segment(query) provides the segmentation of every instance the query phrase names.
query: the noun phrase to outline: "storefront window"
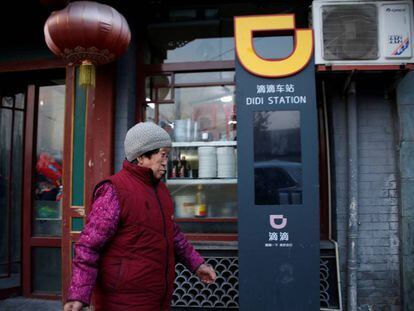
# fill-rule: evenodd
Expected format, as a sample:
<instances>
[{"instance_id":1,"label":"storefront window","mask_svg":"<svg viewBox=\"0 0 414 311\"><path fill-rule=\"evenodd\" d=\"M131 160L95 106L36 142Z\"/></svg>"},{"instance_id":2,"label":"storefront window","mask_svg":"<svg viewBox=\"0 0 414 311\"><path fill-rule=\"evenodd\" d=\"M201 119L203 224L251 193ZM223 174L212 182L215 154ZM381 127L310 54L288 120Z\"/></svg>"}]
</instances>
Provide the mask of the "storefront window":
<instances>
[{"instance_id":1,"label":"storefront window","mask_svg":"<svg viewBox=\"0 0 414 311\"><path fill-rule=\"evenodd\" d=\"M38 111L37 134L37 142L36 147L37 153L35 173L35 183L33 225L33 236L61 236L62 202L63 191L62 178L62 169L63 147L65 97L65 85L55 85L53 86L44 86L39 88Z\"/></svg>"},{"instance_id":2,"label":"storefront window","mask_svg":"<svg viewBox=\"0 0 414 311\"><path fill-rule=\"evenodd\" d=\"M178 73L174 75L175 80L175 84L196 83L206 83L229 82L235 82L235 71L213 71L212 72L208 72L186 73Z\"/></svg>"},{"instance_id":3,"label":"storefront window","mask_svg":"<svg viewBox=\"0 0 414 311\"><path fill-rule=\"evenodd\" d=\"M151 50L151 63L172 63L210 61L226 61L235 59L233 33L233 24L232 19L220 20L213 13L213 16L204 16L202 20L193 15L183 16L179 22L176 18L164 23L149 25L147 30L148 34L149 46ZM203 10L204 13L208 14L208 10Z\"/></svg>"},{"instance_id":4,"label":"storefront window","mask_svg":"<svg viewBox=\"0 0 414 311\"><path fill-rule=\"evenodd\" d=\"M156 122L170 134L173 142L166 178L166 183L172 195L175 207L175 216L184 232L193 233L237 233L237 203L236 186L237 182L236 161L237 134L236 127L236 117L234 97L234 71L227 72L203 72L198 76L194 73L178 73L173 75L174 84L170 86L175 99L168 103L147 102L146 119Z\"/></svg>"},{"instance_id":5,"label":"storefront window","mask_svg":"<svg viewBox=\"0 0 414 311\"><path fill-rule=\"evenodd\" d=\"M228 37L205 38L199 37L186 39L186 29L176 34L179 38L168 37L165 29L159 29L158 31L165 34L164 41L168 39L169 41L163 44L163 40L154 43L152 52L153 58L153 63L181 63L191 61L191 62L214 61L227 61L235 59L234 39L232 34ZM294 45L294 40L293 36L279 37L254 37L253 42L254 47L257 54L264 58L272 59L288 57L292 53ZM199 36L204 35L200 32Z\"/></svg>"},{"instance_id":6,"label":"storefront window","mask_svg":"<svg viewBox=\"0 0 414 311\"><path fill-rule=\"evenodd\" d=\"M149 41L151 52L151 63L176 63L195 62L218 61L231 61L235 60L235 51L233 33L233 24L227 21L210 20L212 21L192 21L151 25L148 27ZM253 43L255 50L260 57L271 59L288 57L292 53L294 46L294 36L288 34L283 37L273 37L266 35L266 37L261 37L256 33L253 39Z\"/></svg>"},{"instance_id":7,"label":"storefront window","mask_svg":"<svg viewBox=\"0 0 414 311\"><path fill-rule=\"evenodd\" d=\"M171 76L167 75L158 75L154 76L147 77L146 82L146 97L147 101L155 101L159 102L164 101L169 101L173 99L173 91L171 88Z\"/></svg>"},{"instance_id":8,"label":"storefront window","mask_svg":"<svg viewBox=\"0 0 414 311\"><path fill-rule=\"evenodd\" d=\"M285 205L302 204L302 171L301 148L300 121L300 111L260 111L254 113L254 155L255 205Z\"/></svg>"},{"instance_id":9,"label":"storefront window","mask_svg":"<svg viewBox=\"0 0 414 311\"><path fill-rule=\"evenodd\" d=\"M234 60L234 40L231 36L230 38L211 38L197 39L190 41L184 45L178 46L179 42L169 42L170 45L178 45L175 49L171 50L167 50L166 58L164 63L183 62L187 61L188 59L192 59L192 61L215 61Z\"/></svg>"},{"instance_id":10,"label":"storefront window","mask_svg":"<svg viewBox=\"0 0 414 311\"><path fill-rule=\"evenodd\" d=\"M170 132L174 141L179 142L204 141L231 141L235 140L236 136L235 128L232 122L235 116L234 103L233 99L234 95L234 86L214 86L210 87L202 87L180 88L175 89L175 104L164 104L159 106L159 123Z\"/></svg>"}]
</instances>

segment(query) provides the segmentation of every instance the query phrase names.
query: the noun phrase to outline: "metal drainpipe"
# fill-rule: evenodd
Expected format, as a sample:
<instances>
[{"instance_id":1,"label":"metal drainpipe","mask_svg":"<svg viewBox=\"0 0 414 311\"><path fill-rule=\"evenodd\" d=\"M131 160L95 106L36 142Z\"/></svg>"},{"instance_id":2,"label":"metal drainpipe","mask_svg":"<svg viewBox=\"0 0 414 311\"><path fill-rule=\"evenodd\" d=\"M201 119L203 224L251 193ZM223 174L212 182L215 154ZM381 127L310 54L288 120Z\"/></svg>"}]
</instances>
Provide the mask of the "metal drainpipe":
<instances>
[{"instance_id":1,"label":"metal drainpipe","mask_svg":"<svg viewBox=\"0 0 414 311\"><path fill-rule=\"evenodd\" d=\"M351 81L347 90L347 114L348 136L348 198L349 204L347 242L347 275L348 311L357 311L357 249L358 227L358 162L357 115L357 106L355 82Z\"/></svg>"}]
</instances>

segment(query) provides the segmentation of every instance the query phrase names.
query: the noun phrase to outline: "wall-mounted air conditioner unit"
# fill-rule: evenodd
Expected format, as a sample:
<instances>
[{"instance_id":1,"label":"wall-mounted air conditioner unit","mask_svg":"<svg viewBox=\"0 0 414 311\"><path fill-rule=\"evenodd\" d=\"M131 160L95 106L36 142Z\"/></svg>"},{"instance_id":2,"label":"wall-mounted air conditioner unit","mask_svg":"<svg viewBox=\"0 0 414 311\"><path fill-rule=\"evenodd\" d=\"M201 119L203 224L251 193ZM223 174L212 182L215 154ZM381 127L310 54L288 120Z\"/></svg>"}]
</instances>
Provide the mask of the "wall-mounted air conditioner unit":
<instances>
[{"instance_id":1,"label":"wall-mounted air conditioner unit","mask_svg":"<svg viewBox=\"0 0 414 311\"><path fill-rule=\"evenodd\" d=\"M413 6L412 1L338 1L326 0L324 1L314 1L312 5L312 22L314 30L315 46L315 63L326 65L392 65L414 63L412 43L413 33Z\"/></svg>"}]
</instances>

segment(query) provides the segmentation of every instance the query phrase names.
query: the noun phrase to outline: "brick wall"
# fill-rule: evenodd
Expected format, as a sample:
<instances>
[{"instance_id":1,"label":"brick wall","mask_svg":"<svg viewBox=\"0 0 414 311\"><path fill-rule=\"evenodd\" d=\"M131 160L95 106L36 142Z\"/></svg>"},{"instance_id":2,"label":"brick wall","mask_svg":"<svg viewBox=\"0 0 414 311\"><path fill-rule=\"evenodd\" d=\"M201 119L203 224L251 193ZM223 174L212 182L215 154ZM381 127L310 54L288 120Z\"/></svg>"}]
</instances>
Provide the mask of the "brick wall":
<instances>
[{"instance_id":1,"label":"brick wall","mask_svg":"<svg viewBox=\"0 0 414 311\"><path fill-rule=\"evenodd\" d=\"M401 204L401 264L403 291L404 310L409 311L413 311L414 307L413 303L414 299L414 202L414 109L414 72L408 72L398 85L397 90L397 96L399 124L399 169L400 167L399 181Z\"/></svg>"},{"instance_id":2,"label":"brick wall","mask_svg":"<svg viewBox=\"0 0 414 311\"><path fill-rule=\"evenodd\" d=\"M362 81L357 81L358 121L359 202L358 271L358 305L361 310L398 310L401 305L401 296L399 264L399 209L397 184L396 145L394 120L396 116L393 103L385 97L386 82L374 81L375 88L369 88L367 84ZM335 181L335 195L333 200L336 216L336 229L335 233L339 244L340 265L344 307L346 308L346 247L348 198L347 141L346 104L339 88L330 87L332 95L328 98L331 111L331 135L333 158L333 174Z\"/></svg>"}]
</instances>

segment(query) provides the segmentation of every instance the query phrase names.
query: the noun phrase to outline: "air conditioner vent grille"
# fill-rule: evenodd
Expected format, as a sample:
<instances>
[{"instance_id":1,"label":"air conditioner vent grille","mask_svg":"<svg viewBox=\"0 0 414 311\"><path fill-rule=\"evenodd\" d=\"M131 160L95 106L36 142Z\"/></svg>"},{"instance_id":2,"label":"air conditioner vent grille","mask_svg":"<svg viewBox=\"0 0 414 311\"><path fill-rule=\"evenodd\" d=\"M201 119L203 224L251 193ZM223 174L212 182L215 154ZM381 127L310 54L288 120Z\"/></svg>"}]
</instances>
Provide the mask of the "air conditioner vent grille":
<instances>
[{"instance_id":1,"label":"air conditioner vent grille","mask_svg":"<svg viewBox=\"0 0 414 311\"><path fill-rule=\"evenodd\" d=\"M378 43L378 30L377 9L375 5L365 4L363 5L325 5L322 7L323 29L323 47L324 59L329 60L375 60L379 58Z\"/></svg>"}]
</instances>

